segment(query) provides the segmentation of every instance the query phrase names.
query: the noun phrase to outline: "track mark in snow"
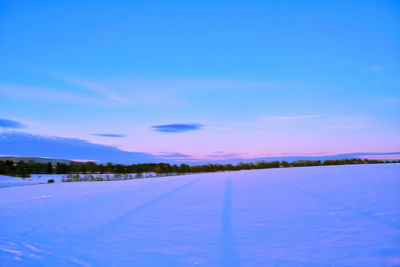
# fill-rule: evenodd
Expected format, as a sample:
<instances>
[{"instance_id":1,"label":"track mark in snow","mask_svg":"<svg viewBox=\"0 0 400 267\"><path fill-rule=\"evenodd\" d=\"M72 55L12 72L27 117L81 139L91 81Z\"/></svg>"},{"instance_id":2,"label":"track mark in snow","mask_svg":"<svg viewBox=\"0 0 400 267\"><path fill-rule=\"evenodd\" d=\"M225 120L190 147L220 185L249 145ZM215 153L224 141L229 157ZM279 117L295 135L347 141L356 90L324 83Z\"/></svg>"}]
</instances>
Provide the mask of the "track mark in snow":
<instances>
[{"instance_id":1,"label":"track mark in snow","mask_svg":"<svg viewBox=\"0 0 400 267\"><path fill-rule=\"evenodd\" d=\"M34 199L42 199L51 198L54 196L52 195L41 195L43 196L38 196L32 198Z\"/></svg>"},{"instance_id":2,"label":"track mark in snow","mask_svg":"<svg viewBox=\"0 0 400 267\"><path fill-rule=\"evenodd\" d=\"M336 200L314 193L297 186L295 186L288 184L282 184L287 187L297 191L299 191L309 196L331 204L342 208L346 211L352 212L357 214L369 220L392 227L398 230L400 229L400 224L391 222L389 222L378 216L364 209L361 209L353 207L345 203L340 202ZM332 212L329 212L328 215L332 215Z\"/></svg>"},{"instance_id":3,"label":"track mark in snow","mask_svg":"<svg viewBox=\"0 0 400 267\"><path fill-rule=\"evenodd\" d=\"M106 223L90 231L85 235L84 239L89 242L93 241L95 237L106 232L116 228L125 221L133 216L137 213L147 209L152 206L156 203L170 197L176 193L185 189L189 187L201 179L197 179L192 181L191 181L163 194L162 195L143 204L137 207ZM73 245L80 244L84 240L78 239L74 241L67 245L67 247L75 246Z\"/></svg>"},{"instance_id":4,"label":"track mark in snow","mask_svg":"<svg viewBox=\"0 0 400 267\"><path fill-rule=\"evenodd\" d=\"M221 246L222 246L221 250L222 257L221 266L240 266L235 246L233 231L232 220L232 178L227 178L225 185L225 192L222 210L221 233Z\"/></svg>"},{"instance_id":5,"label":"track mark in snow","mask_svg":"<svg viewBox=\"0 0 400 267\"><path fill-rule=\"evenodd\" d=\"M51 223L42 223L44 224L40 224L35 226L28 230L23 232L23 233L20 234L20 236L24 236L28 235L33 232L40 228L49 224Z\"/></svg>"}]
</instances>

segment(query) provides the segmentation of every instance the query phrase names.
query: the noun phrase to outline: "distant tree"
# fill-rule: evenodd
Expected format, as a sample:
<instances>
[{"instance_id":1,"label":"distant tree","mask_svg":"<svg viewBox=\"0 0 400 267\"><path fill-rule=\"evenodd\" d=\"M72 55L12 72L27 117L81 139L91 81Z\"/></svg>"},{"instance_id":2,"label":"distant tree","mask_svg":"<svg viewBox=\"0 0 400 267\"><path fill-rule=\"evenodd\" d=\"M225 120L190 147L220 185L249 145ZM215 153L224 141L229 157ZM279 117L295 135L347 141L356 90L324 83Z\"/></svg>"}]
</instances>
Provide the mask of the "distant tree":
<instances>
[{"instance_id":1,"label":"distant tree","mask_svg":"<svg viewBox=\"0 0 400 267\"><path fill-rule=\"evenodd\" d=\"M52 174L53 172L53 167L51 162L48 162L47 164L46 173L48 174Z\"/></svg>"},{"instance_id":2,"label":"distant tree","mask_svg":"<svg viewBox=\"0 0 400 267\"><path fill-rule=\"evenodd\" d=\"M67 165L63 163L57 162L56 167L56 174L63 174L68 173L68 169Z\"/></svg>"},{"instance_id":3,"label":"distant tree","mask_svg":"<svg viewBox=\"0 0 400 267\"><path fill-rule=\"evenodd\" d=\"M98 165L98 169L101 175L102 174L105 172L105 166L103 164L99 164L101 165Z\"/></svg>"},{"instance_id":4,"label":"distant tree","mask_svg":"<svg viewBox=\"0 0 400 267\"><path fill-rule=\"evenodd\" d=\"M86 167L86 172L91 173L95 173L96 171L96 167L97 167L96 163L90 161L85 163Z\"/></svg>"},{"instance_id":5,"label":"distant tree","mask_svg":"<svg viewBox=\"0 0 400 267\"><path fill-rule=\"evenodd\" d=\"M290 167L290 164L286 161L282 161L281 163L282 167Z\"/></svg>"},{"instance_id":6,"label":"distant tree","mask_svg":"<svg viewBox=\"0 0 400 267\"><path fill-rule=\"evenodd\" d=\"M186 164L181 164L180 167L180 171L184 173L190 172L190 166Z\"/></svg>"},{"instance_id":7,"label":"distant tree","mask_svg":"<svg viewBox=\"0 0 400 267\"><path fill-rule=\"evenodd\" d=\"M16 176L18 176L24 178L30 177L30 176L27 164L23 161L22 160L18 162L16 166L16 173L15 171Z\"/></svg>"}]
</instances>

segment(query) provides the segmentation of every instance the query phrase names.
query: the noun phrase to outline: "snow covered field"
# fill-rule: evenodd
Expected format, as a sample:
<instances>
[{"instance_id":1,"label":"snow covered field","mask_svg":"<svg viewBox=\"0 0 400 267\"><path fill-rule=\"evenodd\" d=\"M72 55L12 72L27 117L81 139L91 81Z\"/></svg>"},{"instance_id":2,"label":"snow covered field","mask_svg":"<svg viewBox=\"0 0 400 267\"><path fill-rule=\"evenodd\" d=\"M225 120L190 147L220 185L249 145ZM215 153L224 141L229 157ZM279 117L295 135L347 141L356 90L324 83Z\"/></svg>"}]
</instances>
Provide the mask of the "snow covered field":
<instances>
[{"instance_id":1,"label":"snow covered field","mask_svg":"<svg viewBox=\"0 0 400 267\"><path fill-rule=\"evenodd\" d=\"M17 186L26 185L32 185L44 183L48 183L48 180L53 179L55 183L62 182L63 179L67 179L69 176L66 174L33 174L28 178L14 177L10 176L0 175L0 188L3 187ZM86 177L91 176L95 178L100 177L107 181L107 177L112 180L115 180L115 174L79 174L82 179ZM148 172L150 173L142 173L140 178L152 178L156 177L157 173ZM131 174L127 174L130 180L131 179L136 177L136 173ZM124 179L125 173L118 178L118 180ZM174 174L168 174L172 176Z\"/></svg>"},{"instance_id":2,"label":"snow covered field","mask_svg":"<svg viewBox=\"0 0 400 267\"><path fill-rule=\"evenodd\" d=\"M188 266L192 265L219 266L383 266L400 265L400 164L359 165L274 169L216 173L121 181L60 183L0 188L0 266Z\"/></svg>"}]
</instances>

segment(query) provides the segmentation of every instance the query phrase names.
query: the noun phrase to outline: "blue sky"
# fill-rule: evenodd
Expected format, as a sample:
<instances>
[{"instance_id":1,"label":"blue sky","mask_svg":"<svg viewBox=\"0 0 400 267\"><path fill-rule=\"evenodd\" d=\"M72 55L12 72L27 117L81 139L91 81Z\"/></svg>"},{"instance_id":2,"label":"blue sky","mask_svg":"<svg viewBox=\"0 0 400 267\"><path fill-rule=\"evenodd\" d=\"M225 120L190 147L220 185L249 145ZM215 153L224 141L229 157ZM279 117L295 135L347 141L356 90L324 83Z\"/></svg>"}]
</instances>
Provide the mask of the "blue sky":
<instances>
[{"instance_id":1,"label":"blue sky","mask_svg":"<svg viewBox=\"0 0 400 267\"><path fill-rule=\"evenodd\" d=\"M78 139L131 152L141 152L157 155L186 155L196 158L210 159L228 157L232 155L250 158L271 155L302 155L318 153L389 152L400 151L400 3L395 1L117 1L5 1L0 1L0 119L13 121L24 128L0 125L0 134L24 133L42 137ZM24 154L20 150L13 152L12 148L0 154Z\"/></svg>"}]
</instances>

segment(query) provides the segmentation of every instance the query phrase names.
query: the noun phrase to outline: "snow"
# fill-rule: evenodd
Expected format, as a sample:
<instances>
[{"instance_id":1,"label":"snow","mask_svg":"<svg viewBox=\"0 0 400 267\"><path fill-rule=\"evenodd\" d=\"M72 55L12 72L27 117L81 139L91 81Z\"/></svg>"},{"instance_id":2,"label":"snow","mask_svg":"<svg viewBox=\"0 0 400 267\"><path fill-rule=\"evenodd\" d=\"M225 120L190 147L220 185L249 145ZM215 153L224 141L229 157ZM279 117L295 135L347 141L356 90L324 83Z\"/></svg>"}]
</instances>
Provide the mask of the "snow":
<instances>
[{"instance_id":1,"label":"snow","mask_svg":"<svg viewBox=\"0 0 400 267\"><path fill-rule=\"evenodd\" d=\"M0 266L189 266L193 265L216 266L385 266L400 265L400 164L374 165L359 165L289 168L215 173L122 181L57 183L26 186L5 187L0 189Z\"/></svg>"},{"instance_id":2,"label":"snow","mask_svg":"<svg viewBox=\"0 0 400 267\"><path fill-rule=\"evenodd\" d=\"M3 187L17 186L26 185L34 185L39 184L48 183L48 180L53 179L55 183L64 182L61 180L69 178L67 174L31 174L29 178L25 178L17 177L10 176L0 175L0 188ZM112 180L116 179L113 174L80 174L80 177L83 179L85 176L100 177L106 180L108 176ZM151 178L156 177L157 174L153 172L149 172L147 173L142 173L142 178ZM131 174L127 174L134 178L136 177L136 172ZM123 179L124 174L123 176L118 180ZM173 175L172 173L168 175Z\"/></svg>"},{"instance_id":3,"label":"snow","mask_svg":"<svg viewBox=\"0 0 400 267\"><path fill-rule=\"evenodd\" d=\"M56 175L39 174L41 175L34 174L30 176L32 177L26 178L16 177L10 176L0 175L0 188L5 187L17 186L30 185L34 185L42 183L47 183L49 179L54 179L56 183L57 182L62 182L62 178L66 176L67 175L54 174Z\"/></svg>"}]
</instances>

